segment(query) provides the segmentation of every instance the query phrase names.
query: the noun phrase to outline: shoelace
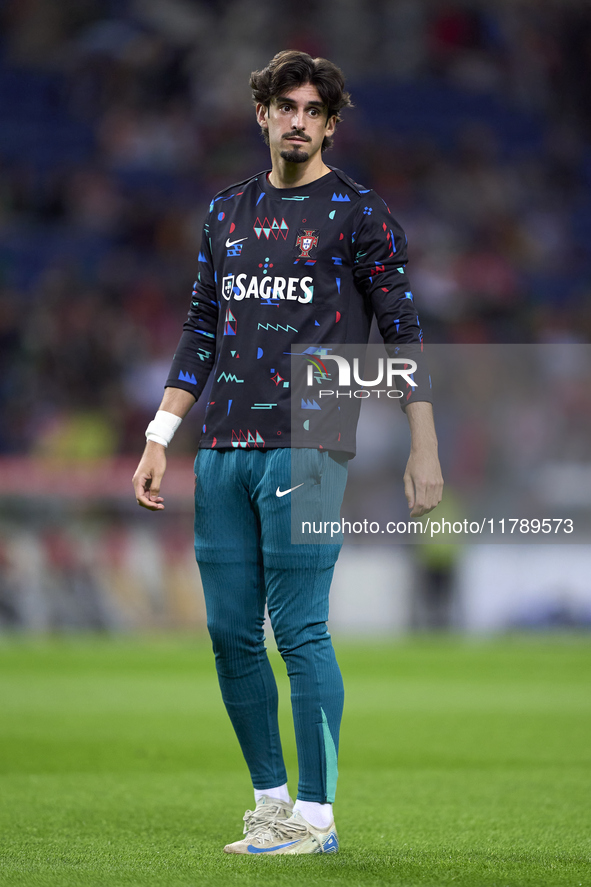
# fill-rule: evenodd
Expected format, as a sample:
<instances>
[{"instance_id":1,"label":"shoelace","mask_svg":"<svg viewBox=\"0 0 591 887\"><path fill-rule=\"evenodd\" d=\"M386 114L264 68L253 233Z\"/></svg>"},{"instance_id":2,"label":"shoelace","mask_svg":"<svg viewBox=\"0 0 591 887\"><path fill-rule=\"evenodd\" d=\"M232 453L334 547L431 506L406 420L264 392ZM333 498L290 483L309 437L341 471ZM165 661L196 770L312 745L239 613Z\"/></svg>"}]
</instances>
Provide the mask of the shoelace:
<instances>
[{"instance_id":1,"label":"shoelace","mask_svg":"<svg viewBox=\"0 0 591 887\"><path fill-rule=\"evenodd\" d=\"M250 810L246 811L243 818L245 824L243 830L244 834L257 832L271 825L275 824L279 815L285 816L285 807L280 804L273 805L267 804L254 811Z\"/></svg>"},{"instance_id":2,"label":"shoelace","mask_svg":"<svg viewBox=\"0 0 591 887\"><path fill-rule=\"evenodd\" d=\"M278 840L285 840L302 838L309 835L308 829L304 823L300 823L290 820L282 820L278 821L275 818L262 824L252 833L252 837L256 837L257 841L261 843L270 842Z\"/></svg>"}]
</instances>

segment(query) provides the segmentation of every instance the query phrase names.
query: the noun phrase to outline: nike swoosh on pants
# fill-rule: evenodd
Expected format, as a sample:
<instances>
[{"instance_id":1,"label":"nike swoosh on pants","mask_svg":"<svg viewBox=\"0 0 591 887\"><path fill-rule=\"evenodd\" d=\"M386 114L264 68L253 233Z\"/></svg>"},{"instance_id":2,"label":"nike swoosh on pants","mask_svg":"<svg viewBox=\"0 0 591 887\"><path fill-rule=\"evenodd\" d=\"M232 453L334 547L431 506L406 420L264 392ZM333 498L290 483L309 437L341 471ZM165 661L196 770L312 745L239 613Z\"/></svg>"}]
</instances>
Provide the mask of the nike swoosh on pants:
<instances>
[{"instance_id":1,"label":"nike swoosh on pants","mask_svg":"<svg viewBox=\"0 0 591 887\"><path fill-rule=\"evenodd\" d=\"M305 485L302 483L294 487L284 491L280 491L280 487L278 485L276 492L276 496L278 497L282 497L288 494L294 490L297 489L303 485Z\"/></svg>"}]
</instances>

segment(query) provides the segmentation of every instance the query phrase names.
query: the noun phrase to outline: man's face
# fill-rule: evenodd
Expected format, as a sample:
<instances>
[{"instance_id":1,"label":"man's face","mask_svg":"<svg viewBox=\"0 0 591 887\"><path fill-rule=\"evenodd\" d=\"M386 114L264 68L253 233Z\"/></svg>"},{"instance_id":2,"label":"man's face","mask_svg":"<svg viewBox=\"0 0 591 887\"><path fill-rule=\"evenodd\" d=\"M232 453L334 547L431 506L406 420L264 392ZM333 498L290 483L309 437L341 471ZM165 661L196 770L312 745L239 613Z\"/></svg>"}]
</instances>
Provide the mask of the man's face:
<instances>
[{"instance_id":1,"label":"man's face","mask_svg":"<svg viewBox=\"0 0 591 887\"><path fill-rule=\"evenodd\" d=\"M321 150L323 139L333 134L336 124L336 115L327 119L327 110L321 100L317 88L310 84L305 84L272 99L269 108L259 102L256 109L258 124L268 132L271 155L273 160L280 156L285 161L298 163L307 161Z\"/></svg>"}]
</instances>

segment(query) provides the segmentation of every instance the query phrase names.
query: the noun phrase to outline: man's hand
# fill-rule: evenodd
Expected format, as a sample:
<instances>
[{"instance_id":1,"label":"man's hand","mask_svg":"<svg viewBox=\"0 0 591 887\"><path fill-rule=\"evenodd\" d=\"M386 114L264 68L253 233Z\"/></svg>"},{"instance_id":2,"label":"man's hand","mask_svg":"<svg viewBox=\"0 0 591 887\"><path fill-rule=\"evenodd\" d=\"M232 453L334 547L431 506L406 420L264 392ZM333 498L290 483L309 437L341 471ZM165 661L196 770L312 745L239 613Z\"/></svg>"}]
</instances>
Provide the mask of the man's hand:
<instances>
[{"instance_id":1,"label":"man's hand","mask_svg":"<svg viewBox=\"0 0 591 887\"><path fill-rule=\"evenodd\" d=\"M431 511L438 505L442 498L443 480L438 455L438 449L431 404L426 402L415 402L407 405L406 412L411 432L411 450L404 476L404 486L411 517L419 517Z\"/></svg>"},{"instance_id":2,"label":"man's hand","mask_svg":"<svg viewBox=\"0 0 591 887\"><path fill-rule=\"evenodd\" d=\"M132 480L137 501L140 506L152 511L164 510L163 498L159 496L162 479L166 468L166 447L153 441L147 441L143 455Z\"/></svg>"},{"instance_id":3,"label":"man's hand","mask_svg":"<svg viewBox=\"0 0 591 887\"><path fill-rule=\"evenodd\" d=\"M166 447L152 440L148 440L142 457L132 480L137 501L140 506L153 511L164 510L163 498L159 496L161 483L166 467ZM190 392L172 387L166 387L159 409L173 414L182 420L188 412L195 401L195 397Z\"/></svg>"},{"instance_id":4,"label":"man's hand","mask_svg":"<svg viewBox=\"0 0 591 887\"><path fill-rule=\"evenodd\" d=\"M417 452L411 451L407 464L404 476L404 487L411 517L419 517L431 511L438 505L442 498L443 482L439 461L436 450L426 449Z\"/></svg>"}]
</instances>

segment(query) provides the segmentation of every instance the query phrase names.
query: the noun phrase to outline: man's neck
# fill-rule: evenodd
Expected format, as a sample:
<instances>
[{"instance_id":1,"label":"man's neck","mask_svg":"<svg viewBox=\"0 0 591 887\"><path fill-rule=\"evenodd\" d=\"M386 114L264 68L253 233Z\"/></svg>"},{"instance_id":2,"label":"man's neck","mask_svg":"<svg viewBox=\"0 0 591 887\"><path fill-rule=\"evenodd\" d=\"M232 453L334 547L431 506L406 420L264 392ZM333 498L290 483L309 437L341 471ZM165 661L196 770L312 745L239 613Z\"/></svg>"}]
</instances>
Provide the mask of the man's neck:
<instances>
[{"instance_id":1,"label":"man's neck","mask_svg":"<svg viewBox=\"0 0 591 887\"><path fill-rule=\"evenodd\" d=\"M290 188L297 188L315 181L331 171L324 163L321 158L315 158L309 162L301 163L291 163L284 160L280 157L278 160L273 162L272 170L269 176L269 181L272 186L279 189Z\"/></svg>"}]
</instances>

